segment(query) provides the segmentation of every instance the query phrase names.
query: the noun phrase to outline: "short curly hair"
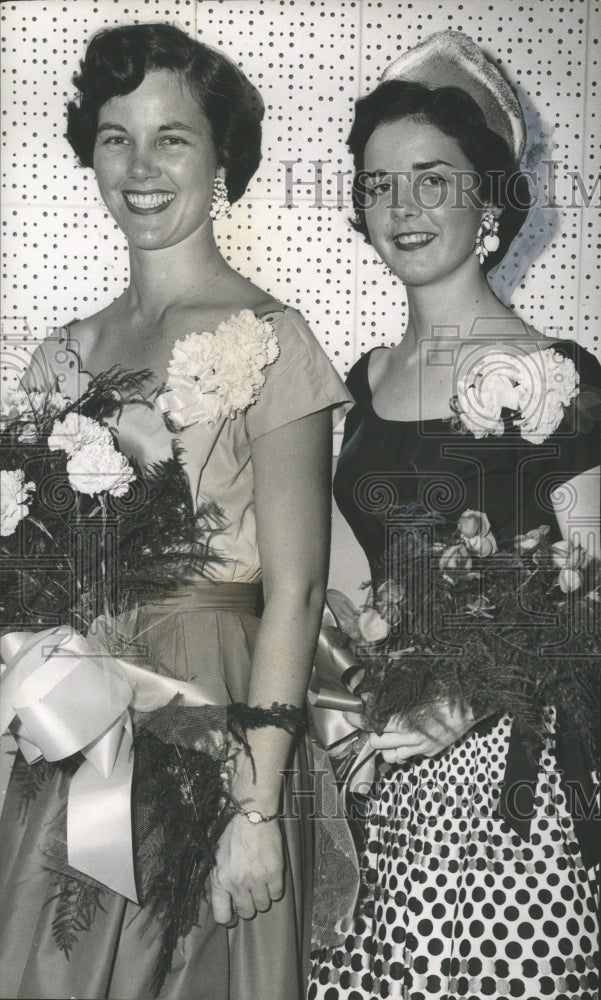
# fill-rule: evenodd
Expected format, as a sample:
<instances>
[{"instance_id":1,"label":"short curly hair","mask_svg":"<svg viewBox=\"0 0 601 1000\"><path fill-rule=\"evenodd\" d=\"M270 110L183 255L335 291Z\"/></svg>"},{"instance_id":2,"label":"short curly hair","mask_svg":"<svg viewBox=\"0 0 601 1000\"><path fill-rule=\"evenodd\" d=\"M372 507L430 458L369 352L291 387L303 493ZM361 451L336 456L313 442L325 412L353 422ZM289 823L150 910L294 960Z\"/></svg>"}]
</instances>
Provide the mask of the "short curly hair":
<instances>
[{"instance_id":1,"label":"short curly hair","mask_svg":"<svg viewBox=\"0 0 601 1000\"><path fill-rule=\"evenodd\" d=\"M219 162L225 169L229 200L233 203L242 196L261 159L261 123L265 109L260 94L235 64L220 52L193 39L176 27L165 23L148 23L101 30L90 40L79 73L74 74L73 81L79 92L79 96L68 104L67 138L83 166L93 166L93 156L100 108L113 97L129 94L141 84L147 72L154 70L168 70L182 76L200 105L210 124Z\"/></svg>"},{"instance_id":2,"label":"short curly hair","mask_svg":"<svg viewBox=\"0 0 601 1000\"><path fill-rule=\"evenodd\" d=\"M499 222L499 248L487 257L483 265L486 272L500 262L526 219L532 202L527 177L520 172L505 141L487 126L482 110L468 93L456 86L431 89L420 83L399 79L384 81L372 92L356 102L355 117L347 142L354 159L353 205L356 215L351 225L371 243L365 217L365 189L360 181L364 172L364 152L370 137L379 125L394 122L410 116L434 126L457 142L479 177L478 195L484 204L493 204L503 209Z\"/></svg>"}]
</instances>

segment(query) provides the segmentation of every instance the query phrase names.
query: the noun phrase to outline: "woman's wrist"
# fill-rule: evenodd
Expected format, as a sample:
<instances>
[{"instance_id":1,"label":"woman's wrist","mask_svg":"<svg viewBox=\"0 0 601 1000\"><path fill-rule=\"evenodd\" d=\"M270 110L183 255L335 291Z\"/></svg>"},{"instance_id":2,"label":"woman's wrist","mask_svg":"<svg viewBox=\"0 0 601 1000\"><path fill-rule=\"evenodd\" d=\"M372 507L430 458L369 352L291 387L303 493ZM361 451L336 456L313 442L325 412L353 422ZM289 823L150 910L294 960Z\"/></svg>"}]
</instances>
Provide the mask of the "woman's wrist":
<instances>
[{"instance_id":1,"label":"woman's wrist","mask_svg":"<svg viewBox=\"0 0 601 1000\"><path fill-rule=\"evenodd\" d=\"M282 776L278 774L278 780L267 783L250 783L244 780L239 781L233 780L230 787L230 796L238 812L238 809L257 811L265 815L271 815L278 812L282 796L282 786L283 780Z\"/></svg>"},{"instance_id":2,"label":"woman's wrist","mask_svg":"<svg viewBox=\"0 0 601 1000\"><path fill-rule=\"evenodd\" d=\"M273 758L266 760L256 752L251 760L242 749L236 753L231 763L229 789L232 799L245 809L257 810L265 814L277 812L281 800L285 766L285 759L276 764Z\"/></svg>"},{"instance_id":3,"label":"woman's wrist","mask_svg":"<svg viewBox=\"0 0 601 1000\"><path fill-rule=\"evenodd\" d=\"M240 803L233 801L232 805L236 814L242 816L252 825L260 825L275 821L280 817L280 810L278 809L271 813L263 812L255 808L244 808Z\"/></svg>"}]
</instances>

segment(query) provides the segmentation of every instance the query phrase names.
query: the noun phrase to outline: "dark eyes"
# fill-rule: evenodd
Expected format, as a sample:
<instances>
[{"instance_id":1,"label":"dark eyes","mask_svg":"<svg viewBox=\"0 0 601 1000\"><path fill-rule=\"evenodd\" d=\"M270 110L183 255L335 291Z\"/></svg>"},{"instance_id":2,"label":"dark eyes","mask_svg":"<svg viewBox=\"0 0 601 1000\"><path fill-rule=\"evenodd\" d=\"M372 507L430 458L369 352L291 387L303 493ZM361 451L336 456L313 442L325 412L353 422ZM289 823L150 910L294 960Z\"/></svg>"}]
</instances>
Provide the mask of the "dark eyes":
<instances>
[{"instance_id":1,"label":"dark eyes","mask_svg":"<svg viewBox=\"0 0 601 1000\"><path fill-rule=\"evenodd\" d=\"M448 183L445 177L436 173L425 173L423 174L418 174L413 181L414 190L417 188L440 188ZM393 183L392 179L383 179L377 181L373 180L369 182L368 189L378 195L389 193L393 190Z\"/></svg>"},{"instance_id":2,"label":"dark eyes","mask_svg":"<svg viewBox=\"0 0 601 1000\"><path fill-rule=\"evenodd\" d=\"M369 187L370 190L377 194L389 193L392 189L392 185L391 181L387 180L383 180L378 182L372 182Z\"/></svg>"},{"instance_id":3,"label":"dark eyes","mask_svg":"<svg viewBox=\"0 0 601 1000\"><path fill-rule=\"evenodd\" d=\"M420 186L429 187L440 187L446 184L446 179L440 174L429 173L418 176L417 181Z\"/></svg>"},{"instance_id":4,"label":"dark eyes","mask_svg":"<svg viewBox=\"0 0 601 1000\"><path fill-rule=\"evenodd\" d=\"M131 145L131 140L128 136L122 135L112 135L101 140L102 145L111 146L127 146ZM161 136L157 141L158 146L175 147L181 145L188 145L186 140L178 136Z\"/></svg>"}]
</instances>

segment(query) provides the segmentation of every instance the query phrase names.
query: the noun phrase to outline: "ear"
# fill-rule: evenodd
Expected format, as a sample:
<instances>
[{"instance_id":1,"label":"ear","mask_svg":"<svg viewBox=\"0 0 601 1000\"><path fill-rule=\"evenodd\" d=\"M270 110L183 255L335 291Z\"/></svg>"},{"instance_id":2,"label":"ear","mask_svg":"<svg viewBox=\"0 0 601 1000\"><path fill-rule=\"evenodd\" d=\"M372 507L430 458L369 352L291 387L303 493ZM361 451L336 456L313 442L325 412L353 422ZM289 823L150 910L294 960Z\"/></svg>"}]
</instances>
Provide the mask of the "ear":
<instances>
[{"instance_id":1,"label":"ear","mask_svg":"<svg viewBox=\"0 0 601 1000\"><path fill-rule=\"evenodd\" d=\"M226 177L226 169L223 165L218 165L215 172L215 176L220 178L225 181Z\"/></svg>"}]
</instances>

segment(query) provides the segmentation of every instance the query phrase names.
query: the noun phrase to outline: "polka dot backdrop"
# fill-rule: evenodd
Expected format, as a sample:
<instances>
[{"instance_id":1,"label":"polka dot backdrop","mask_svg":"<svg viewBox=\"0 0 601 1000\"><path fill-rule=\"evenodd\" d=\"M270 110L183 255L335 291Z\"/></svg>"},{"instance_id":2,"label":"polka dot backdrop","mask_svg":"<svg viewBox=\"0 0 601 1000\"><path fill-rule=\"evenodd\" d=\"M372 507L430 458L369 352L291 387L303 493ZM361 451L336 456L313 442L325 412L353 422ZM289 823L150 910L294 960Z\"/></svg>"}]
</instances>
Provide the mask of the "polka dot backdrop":
<instances>
[{"instance_id":1,"label":"polka dot backdrop","mask_svg":"<svg viewBox=\"0 0 601 1000\"><path fill-rule=\"evenodd\" d=\"M19 0L2 4L2 117L3 173L2 253L3 379L12 381L22 369L28 346L45 335L49 327L95 311L120 293L128 278L126 244L99 199L92 173L80 168L64 138L66 101L72 94L71 78L91 34L104 26L155 20L169 21L229 54L260 89L266 104L263 161L242 202L216 228L219 244L232 264L277 297L301 309L341 373L365 349L399 339L406 319L404 290L348 225L350 206L350 160L345 144L356 96L373 88L380 73L397 55L432 32L446 29L465 30L494 58L517 86L528 117L530 145L539 150L539 207L494 277L495 289L527 320L555 335L575 337L588 348L599 352L599 187L593 189L598 170L599 122L595 104L601 12L595 0L572 0L564 3L464 0L397 2L388 0L250 0L195 3L191 0L98 0ZM582 178L584 197L570 173Z\"/></svg>"}]
</instances>

